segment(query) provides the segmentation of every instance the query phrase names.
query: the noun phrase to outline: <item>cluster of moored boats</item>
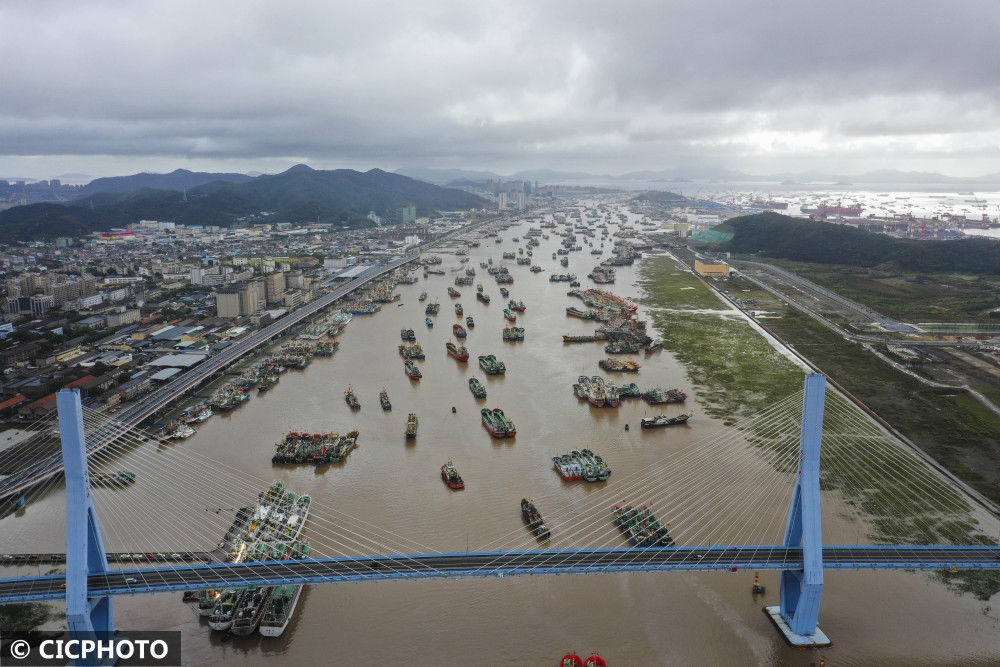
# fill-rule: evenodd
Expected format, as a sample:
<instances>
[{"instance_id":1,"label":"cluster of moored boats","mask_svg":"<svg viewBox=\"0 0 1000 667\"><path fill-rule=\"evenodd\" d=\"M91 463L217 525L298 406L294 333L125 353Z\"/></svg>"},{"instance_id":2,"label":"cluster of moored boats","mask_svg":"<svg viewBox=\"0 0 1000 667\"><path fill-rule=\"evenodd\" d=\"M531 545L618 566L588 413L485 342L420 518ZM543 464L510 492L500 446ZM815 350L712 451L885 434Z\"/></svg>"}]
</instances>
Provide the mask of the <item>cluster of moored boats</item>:
<instances>
[{"instance_id":1,"label":"cluster of moored boats","mask_svg":"<svg viewBox=\"0 0 1000 667\"><path fill-rule=\"evenodd\" d=\"M618 408L622 398L642 398L652 405L684 402L687 397L686 393L678 389L666 389L655 387L643 392L635 383L631 383L620 385L606 380L600 376L579 376L577 382L573 384L574 393L580 400L586 400L595 407L603 407Z\"/></svg>"},{"instance_id":2,"label":"cluster of moored boats","mask_svg":"<svg viewBox=\"0 0 1000 667\"><path fill-rule=\"evenodd\" d=\"M561 477L566 481L583 480L590 482L598 482L605 481L611 476L611 469L602 458L588 449L583 449L579 451L575 450L567 454L553 457L554 467Z\"/></svg>"},{"instance_id":3,"label":"cluster of moored boats","mask_svg":"<svg viewBox=\"0 0 1000 667\"><path fill-rule=\"evenodd\" d=\"M299 539L313 502L308 495L299 496L287 490L282 482L276 481L259 494L255 507L240 509L222 544L229 549L229 562L294 560L308 558L310 551L309 543ZM199 615L208 617L209 626L212 630L244 636L257 631L263 636L272 637L280 636L286 629L293 615L303 587L290 585L273 587L248 586L235 588L211 589L185 594L185 600L196 601Z\"/></svg>"},{"instance_id":4,"label":"cluster of moored boats","mask_svg":"<svg viewBox=\"0 0 1000 667\"><path fill-rule=\"evenodd\" d=\"M273 464L307 464L320 465L340 462L346 459L349 453L356 448L359 431L353 430L343 436L337 433L314 434L291 432L275 445L275 452L271 459Z\"/></svg>"}]
</instances>

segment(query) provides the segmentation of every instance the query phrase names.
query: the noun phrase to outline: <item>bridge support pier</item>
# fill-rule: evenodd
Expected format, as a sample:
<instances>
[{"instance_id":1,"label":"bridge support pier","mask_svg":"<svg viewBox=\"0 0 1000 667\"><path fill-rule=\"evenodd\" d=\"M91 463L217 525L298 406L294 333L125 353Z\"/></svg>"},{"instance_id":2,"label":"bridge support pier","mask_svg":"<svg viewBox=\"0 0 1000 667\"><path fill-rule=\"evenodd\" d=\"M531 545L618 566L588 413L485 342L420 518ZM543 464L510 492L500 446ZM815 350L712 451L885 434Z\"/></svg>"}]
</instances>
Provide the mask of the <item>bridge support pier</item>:
<instances>
[{"instance_id":1,"label":"bridge support pier","mask_svg":"<svg viewBox=\"0 0 1000 667\"><path fill-rule=\"evenodd\" d=\"M69 629L75 639L109 638L114 632L113 606L111 596L93 596L88 593L88 574L99 574L109 570L101 532L92 498L88 471L85 434L79 389L63 389L57 393L57 402L66 488L66 528L67 532L66 557L66 616Z\"/></svg>"},{"instance_id":2,"label":"bridge support pier","mask_svg":"<svg viewBox=\"0 0 1000 667\"><path fill-rule=\"evenodd\" d=\"M826 379L822 374L808 374L805 381L801 423L799 467L786 525L783 546L802 547L804 570L785 570L781 571L780 605L764 608L792 646L813 647L830 645L830 641L817 625L823 585L822 541L819 472Z\"/></svg>"}]
</instances>

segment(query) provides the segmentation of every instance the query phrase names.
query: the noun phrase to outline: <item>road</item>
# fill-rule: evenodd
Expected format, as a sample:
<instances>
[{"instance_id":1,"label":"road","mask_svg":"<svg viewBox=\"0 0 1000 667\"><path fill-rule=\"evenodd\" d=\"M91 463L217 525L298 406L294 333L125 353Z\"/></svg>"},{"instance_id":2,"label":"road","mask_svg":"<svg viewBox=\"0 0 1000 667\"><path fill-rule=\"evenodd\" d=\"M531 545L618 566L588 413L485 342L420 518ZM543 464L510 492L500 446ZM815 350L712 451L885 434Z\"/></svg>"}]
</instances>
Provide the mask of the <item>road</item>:
<instances>
[{"instance_id":1,"label":"road","mask_svg":"<svg viewBox=\"0 0 1000 667\"><path fill-rule=\"evenodd\" d=\"M163 566L147 569L116 571L89 577L88 586L93 595L127 595L209 588L237 584L271 585L438 578L485 577L566 574L594 574L647 571L802 570L802 548L777 546L734 547L716 546L712 547L676 547L489 553L428 554L204 565ZM1000 569L1000 546L827 546L823 548L824 569ZM0 580L0 603L63 599L65 595L63 574L28 578Z\"/></svg>"}]
</instances>

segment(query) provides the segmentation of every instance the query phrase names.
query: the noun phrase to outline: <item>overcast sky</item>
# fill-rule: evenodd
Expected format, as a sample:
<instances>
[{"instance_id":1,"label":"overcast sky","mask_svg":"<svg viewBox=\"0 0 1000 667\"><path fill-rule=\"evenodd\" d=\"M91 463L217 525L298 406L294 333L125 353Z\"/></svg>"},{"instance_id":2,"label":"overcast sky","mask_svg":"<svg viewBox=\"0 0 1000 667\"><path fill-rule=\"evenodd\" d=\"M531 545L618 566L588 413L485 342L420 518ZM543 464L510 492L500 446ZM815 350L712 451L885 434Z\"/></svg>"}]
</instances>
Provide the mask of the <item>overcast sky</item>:
<instances>
[{"instance_id":1,"label":"overcast sky","mask_svg":"<svg viewBox=\"0 0 1000 667\"><path fill-rule=\"evenodd\" d=\"M1000 171L1000 2L836 0L646 2L511 0L500 2L413 0L390 2L222 2L24 1L0 1L0 176L50 177L69 172L100 175L185 169L277 171L302 160L315 167L394 168L409 165L490 169L504 174L523 168L577 169L598 173L708 166L763 173L817 169L847 174L885 168L973 175Z\"/></svg>"}]
</instances>

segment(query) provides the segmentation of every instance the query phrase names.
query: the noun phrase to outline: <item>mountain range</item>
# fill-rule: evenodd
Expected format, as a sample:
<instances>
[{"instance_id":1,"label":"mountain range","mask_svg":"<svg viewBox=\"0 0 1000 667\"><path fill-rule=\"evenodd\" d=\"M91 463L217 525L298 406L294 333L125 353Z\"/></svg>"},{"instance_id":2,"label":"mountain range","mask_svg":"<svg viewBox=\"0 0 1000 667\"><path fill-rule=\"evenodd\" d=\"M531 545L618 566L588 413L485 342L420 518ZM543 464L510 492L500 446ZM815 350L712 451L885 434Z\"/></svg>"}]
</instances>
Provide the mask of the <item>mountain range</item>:
<instances>
[{"instance_id":1,"label":"mountain range","mask_svg":"<svg viewBox=\"0 0 1000 667\"><path fill-rule=\"evenodd\" d=\"M421 167L400 168L397 172L429 182L444 185L462 182L484 183L488 180L517 180L538 181L543 184L588 181L608 183L645 181L654 182L716 181L758 183L814 183L872 185L891 184L928 185L989 186L1000 185L1000 172L974 177L953 177L935 173L892 170L878 170L856 175L836 174L817 171L793 172L762 175L722 168L701 167L632 171L616 175L544 169L519 171L506 176L492 172L455 169L436 169Z\"/></svg>"},{"instance_id":2,"label":"mountain range","mask_svg":"<svg viewBox=\"0 0 1000 667\"><path fill-rule=\"evenodd\" d=\"M404 204L415 204L418 216L441 210L461 210L486 206L488 201L464 191L442 187L378 169L361 172L349 169L315 170L305 165L298 165L280 174L253 177L237 174L198 174L181 170L162 175L146 174L102 180L118 190L98 191L65 204L45 203L14 207L0 212L0 240L13 241L75 236L122 226L144 219L172 221L185 224L230 226L240 219L265 211L270 212L269 220L296 222L309 221L332 222L348 227L370 225L366 218L370 210L385 216ZM212 177L221 176L189 188L185 184ZM159 188L141 187L146 182L159 183ZM238 180L225 180L234 175Z\"/></svg>"}]
</instances>

